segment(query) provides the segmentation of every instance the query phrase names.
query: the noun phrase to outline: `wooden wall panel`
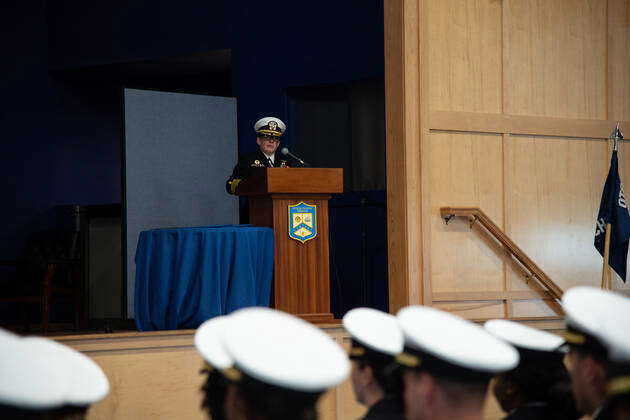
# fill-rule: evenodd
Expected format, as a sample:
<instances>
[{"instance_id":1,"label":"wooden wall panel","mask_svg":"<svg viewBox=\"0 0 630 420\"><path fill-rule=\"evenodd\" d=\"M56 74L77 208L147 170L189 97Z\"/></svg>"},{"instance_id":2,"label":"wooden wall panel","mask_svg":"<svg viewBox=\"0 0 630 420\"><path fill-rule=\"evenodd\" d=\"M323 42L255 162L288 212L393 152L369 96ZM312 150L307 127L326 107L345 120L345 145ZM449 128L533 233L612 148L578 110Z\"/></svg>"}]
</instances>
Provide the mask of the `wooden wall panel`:
<instances>
[{"instance_id":1,"label":"wooden wall panel","mask_svg":"<svg viewBox=\"0 0 630 420\"><path fill-rule=\"evenodd\" d=\"M435 307L457 315L467 319L481 320L499 318L503 318L505 309L503 302L491 301L470 301L468 302L453 302L437 303L433 305Z\"/></svg>"},{"instance_id":2,"label":"wooden wall panel","mask_svg":"<svg viewBox=\"0 0 630 420\"><path fill-rule=\"evenodd\" d=\"M606 0L504 0L503 4L505 101L504 113L555 117L584 118L606 118Z\"/></svg>"},{"instance_id":3,"label":"wooden wall panel","mask_svg":"<svg viewBox=\"0 0 630 420\"><path fill-rule=\"evenodd\" d=\"M501 2L493 0L442 0L430 2L429 16L430 86L430 109L500 113L502 108L502 97L501 74L502 70L501 29Z\"/></svg>"},{"instance_id":4,"label":"wooden wall panel","mask_svg":"<svg viewBox=\"0 0 630 420\"><path fill-rule=\"evenodd\" d=\"M389 303L390 311L395 311L411 302L419 303L424 300L423 292L422 253L422 219L417 216L422 210L420 142L421 131L424 127L425 112L421 104L421 92L425 83L418 64L424 61L426 37L420 35L428 30L418 23L424 19L423 4L415 0L392 0L384 3L385 35L385 66L387 161L388 233L388 259Z\"/></svg>"},{"instance_id":5,"label":"wooden wall panel","mask_svg":"<svg viewBox=\"0 0 630 420\"><path fill-rule=\"evenodd\" d=\"M613 120L630 120L630 1L626 0L608 0L608 37L609 41L608 48L608 102L609 106L608 119Z\"/></svg>"},{"instance_id":6,"label":"wooden wall panel","mask_svg":"<svg viewBox=\"0 0 630 420\"><path fill-rule=\"evenodd\" d=\"M549 317L558 315L550 306L547 301L539 300L513 300L511 303L511 316L516 318L523 317Z\"/></svg>"},{"instance_id":7,"label":"wooden wall panel","mask_svg":"<svg viewBox=\"0 0 630 420\"><path fill-rule=\"evenodd\" d=\"M88 420L113 419L139 419L143 418L164 419L184 418L189 419L202 419L206 417L200 406L202 394L198 391L203 382L203 377L198 373L203 365L202 360L193 347L176 349L121 351L88 353L104 370L110 382L111 390L106 398L92 407L88 416Z\"/></svg>"},{"instance_id":8,"label":"wooden wall panel","mask_svg":"<svg viewBox=\"0 0 630 420\"><path fill-rule=\"evenodd\" d=\"M593 246L594 225L607 166L606 161L607 150L605 140L595 140L529 137L511 136L506 145L506 167L508 172L506 189L507 199L507 234L564 290L574 285L598 285L601 277L601 258ZM531 286L525 283L520 275L508 269L508 285L511 290L528 290Z\"/></svg>"},{"instance_id":9,"label":"wooden wall panel","mask_svg":"<svg viewBox=\"0 0 630 420\"><path fill-rule=\"evenodd\" d=\"M398 115L405 121L388 133L388 174L396 185L388 193L388 206L399 213L390 219L390 240L404 240L407 244L390 244L390 257L403 249L407 268L418 268L412 264L414 246L420 245L421 277L407 271L407 279L390 280L390 304L393 311L403 302L416 303L420 294L425 304L437 304L469 316L488 314L503 305L505 316L526 317L549 316L557 321L556 312L537 296L525 297L521 293L532 289L521 273L474 228L471 232L465 220L453 221L446 227L437 212L440 206L478 206L509 234L563 290L578 284L600 284L602 259L593 247L594 222L610 157L610 148L604 140L618 119L630 138L630 0L395 0L385 3L386 16L402 16L398 23L386 19L386 62L397 64L396 72L387 74L388 122ZM630 182L630 147L627 160L622 146L619 165L626 185ZM487 293L484 309L464 309L468 303L479 300L479 293ZM403 237L398 227L420 218L422 226L408 225ZM497 144L481 152L475 148L493 143L487 138L495 138ZM616 286L630 295L630 288L616 279ZM421 206L409 200L419 190ZM392 41L388 40L388 31L400 35ZM392 156L395 151L403 150L405 155ZM412 287L418 281L419 292ZM420 232L421 243L415 243Z\"/></svg>"},{"instance_id":10,"label":"wooden wall panel","mask_svg":"<svg viewBox=\"0 0 630 420\"><path fill-rule=\"evenodd\" d=\"M503 222L502 146L502 137L498 135L479 135L446 133L432 132L429 145L431 230L430 234L431 284L432 292L474 291L501 290L503 274L502 261L480 236L471 230L467 221L455 218L446 226L439 213L439 208L445 206L476 206L481 208L501 226Z\"/></svg>"}]
</instances>

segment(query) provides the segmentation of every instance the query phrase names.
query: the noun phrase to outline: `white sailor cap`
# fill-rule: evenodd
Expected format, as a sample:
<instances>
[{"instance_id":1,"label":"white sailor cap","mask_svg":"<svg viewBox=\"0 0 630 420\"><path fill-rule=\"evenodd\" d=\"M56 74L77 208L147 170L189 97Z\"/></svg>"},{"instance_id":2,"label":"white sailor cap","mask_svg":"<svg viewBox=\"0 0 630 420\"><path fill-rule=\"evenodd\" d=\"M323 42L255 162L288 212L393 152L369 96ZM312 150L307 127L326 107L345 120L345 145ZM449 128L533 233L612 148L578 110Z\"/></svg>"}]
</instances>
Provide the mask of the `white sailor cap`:
<instances>
[{"instance_id":1,"label":"white sailor cap","mask_svg":"<svg viewBox=\"0 0 630 420\"><path fill-rule=\"evenodd\" d=\"M566 298L565 309L568 318L571 311L572 316L571 320L573 327L572 338L582 335L586 344L595 340L606 348L607 362L606 370L607 378L607 393L609 397L624 394L630 394L630 336L628 326L628 320L630 320L630 299L617 293L591 288L582 287L572 289L565 293ZM588 314L582 313L585 309L591 311L589 320L584 319ZM576 315L576 311L580 312L580 315ZM580 343L574 345L579 348Z\"/></svg>"},{"instance_id":2,"label":"white sailor cap","mask_svg":"<svg viewBox=\"0 0 630 420\"><path fill-rule=\"evenodd\" d=\"M37 345L49 358L48 363L56 363L64 367L66 374L69 378L69 382L62 402L63 405L82 406L86 406L101 400L109 393L109 381L101 368L90 358L76 350L55 341L41 337L26 337L22 339L26 345Z\"/></svg>"},{"instance_id":3,"label":"white sailor cap","mask_svg":"<svg viewBox=\"0 0 630 420\"><path fill-rule=\"evenodd\" d=\"M260 307L252 307L238 310L229 315L229 325L221 330L220 335L225 348L234 361L233 375L227 376L236 381L241 380L243 375L266 384L300 392L321 392L342 382L349 374L349 361L343 349L321 330L294 316L272 309Z\"/></svg>"},{"instance_id":4,"label":"white sailor cap","mask_svg":"<svg viewBox=\"0 0 630 420\"><path fill-rule=\"evenodd\" d=\"M69 383L69 378L62 365L51 362L47 356L46 347L36 343L28 345L19 337L2 333L0 337L0 404L2 404L24 409L41 410L59 407Z\"/></svg>"},{"instance_id":5,"label":"white sailor cap","mask_svg":"<svg viewBox=\"0 0 630 420\"><path fill-rule=\"evenodd\" d=\"M459 379L489 379L493 374L513 369L517 366L519 359L518 353L512 346L493 336L478 325L442 310L424 306L410 306L400 310L397 316L405 337L405 350L395 358L400 365L427 371L437 376Z\"/></svg>"},{"instance_id":6,"label":"white sailor cap","mask_svg":"<svg viewBox=\"0 0 630 420\"><path fill-rule=\"evenodd\" d=\"M342 321L344 327L351 336L352 340L351 347L349 353L351 358L369 357L371 356L378 357L381 355L393 357L403 350L404 338L396 317L384 312L370 308L355 308L346 313Z\"/></svg>"},{"instance_id":7,"label":"white sailor cap","mask_svg":"<svg viewBox=\"0 0 630 420\"><path fill-rule=\"evenodd\" d=\"M534 360L553 360L560 361L564 356L564 351L562 347L564 343L564 339L558 335L526 326L516 322L502 319L488 320L483 327L494 336L514 346L519 352L521 360L525 359Z\"/></svg>"},{"instance_id":8,"label":"white sailor cap","mask_svg":"<svg viewBox=\"0 0 630 420\"><path fill-rule=\"evenodd\" d=\"M228 322L227 316L219 316L206 321L195 331L194 342L197 349L205 361L213 368L220 370L228 369L233 366L233 361L231 357L224 348L220 340L220 331Z\"/></svg>"},{"instance_id":9,"label":"white sailor cap","mask_svg":"<svg viewBox=\"0 0 630 420\"><path fill-rule=\"evenodd\" d=\"M286 129L286 126L283 121L277 118L273 117L264 117L257 121L254 126L254 130L259 137L281 137L284 133Z\"/></svg>"},{"instance_id":10,"label":"white sailor cap","mask_svg":"<svg viewBox=\"0 0 630 420\"><path fill-rule=\"evenodd\" d=\"M562 298L562 305L566 315L566 325L565 340L572 348L581 349L598 355L605 360L608 352L606 344L601 334L606 331L620 319L627 319L630 302L629 299L617 293L590 287L575 287L565 292Z\"/></svg>"},{"instance_id":11,"label":"white sailor cap","mask_svg":"<svg viewBox=\"0 0 630 420\"><path fill-rule=\"evenodd\" d=\"M40 410L53 409L68 405L77 406L86 406L105 397L109 391L109 383L101 368L93 361L79 352L52 340L40 337L22 337L0 334L0 403L23 409Z\"/></svg>"}]
</instances>

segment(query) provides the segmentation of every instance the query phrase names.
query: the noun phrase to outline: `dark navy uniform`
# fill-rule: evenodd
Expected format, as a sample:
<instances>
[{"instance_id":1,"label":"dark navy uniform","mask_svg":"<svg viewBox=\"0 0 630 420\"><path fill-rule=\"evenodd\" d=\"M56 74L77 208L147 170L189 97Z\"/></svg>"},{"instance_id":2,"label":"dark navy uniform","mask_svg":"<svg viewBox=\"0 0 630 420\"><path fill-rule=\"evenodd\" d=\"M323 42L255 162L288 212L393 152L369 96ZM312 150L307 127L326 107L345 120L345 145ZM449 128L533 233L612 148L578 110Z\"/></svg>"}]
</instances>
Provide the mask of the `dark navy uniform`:
<instances>
[{"instance_id":1,"label":"dark navy uniform","mask_svg":"<svg viewBox=\"0 0 630 420\"><path fill-rule=\"evenodd\" d=\"M603 404L605 405L595 412L592 417L592 420L614 420L615 418L612 406L608 404Z\"/></svg>"},{"instance_id":2,"label":"dark navy uniform","mask_svg":"<svg viewBox=\"0 0 630 420\"><path fill-rule=\"evenodd\" d=\"M579 415L571 413L564 413L551 409L547 403L541 402L539 403L530 403L513 410L502 420L574 420L579 418Z\"/></svg>"},{"instance_id":3,"label":"dark navy uniform","mask_svg":"<svg viewBox=\"0 0 630 420\"><path fill-rule=\"evenodd\" d=\"M259 167L294 167L299 166L296 161L287 156L284 156L279 153L275 153L273 166L268 159L260 149L256 151L242 155L239 159L226 183L226 191L230 194L234 194L239 183L244 179L250 176L252 172L252 168Z\"/></svg>"},{"instance_id":4,"label":"dark navy uniform","mask_svg":"<svg viewBox=\"0 0 630 420\"><path fill-rule=\"evenodd\" d=\"M363 418L362 420L404 420L404 413L402 401L391 398L383 398L371 407Z\"/></svg>"}]
</instances>

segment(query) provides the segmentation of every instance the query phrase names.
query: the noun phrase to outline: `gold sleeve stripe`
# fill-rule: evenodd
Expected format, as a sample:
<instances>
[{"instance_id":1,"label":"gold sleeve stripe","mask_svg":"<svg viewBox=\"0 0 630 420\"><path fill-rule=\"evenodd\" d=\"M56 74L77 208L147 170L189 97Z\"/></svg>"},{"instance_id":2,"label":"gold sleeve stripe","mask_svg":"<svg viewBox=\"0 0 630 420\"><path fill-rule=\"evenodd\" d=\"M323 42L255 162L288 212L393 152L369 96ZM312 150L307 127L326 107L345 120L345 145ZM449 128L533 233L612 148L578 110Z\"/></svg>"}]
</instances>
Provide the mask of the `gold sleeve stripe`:
<instances>
[{"instance_id":1,"label":"gold sleeve stripe","mask_svg":"<svg viewBox=\"0 0 630 420\"><path fill-rule=\"evenodd\" d=\"M230 189L233 195L234 194L235 194L236 189L241 181L241 179L233 179L230 183Z\"/></svg>"},{"instance_id":2,"label":"gold sleeve stripe","mask_svg":"<svg viewBox=\"0 0 630 420\"><path fill-rule=\"evenodd\" d=\"M630 376L624 376L618 377L613 379L608 382L607 387L607 395L610 396L622 394L630 393Z\"/></svg>"},{"instance_id":3,"label":"gold sleeve stripe","mask_svg":"<svg viewBox=\"0 0 630 420\"><path fill-rule=\"evenodd\" d=\"M414 368L419 366L421 362L421 358L418 356L413 355L408 353L403 352L397 355L396 356L396 361L401 365Z\"/></svg>"}]
</instances>

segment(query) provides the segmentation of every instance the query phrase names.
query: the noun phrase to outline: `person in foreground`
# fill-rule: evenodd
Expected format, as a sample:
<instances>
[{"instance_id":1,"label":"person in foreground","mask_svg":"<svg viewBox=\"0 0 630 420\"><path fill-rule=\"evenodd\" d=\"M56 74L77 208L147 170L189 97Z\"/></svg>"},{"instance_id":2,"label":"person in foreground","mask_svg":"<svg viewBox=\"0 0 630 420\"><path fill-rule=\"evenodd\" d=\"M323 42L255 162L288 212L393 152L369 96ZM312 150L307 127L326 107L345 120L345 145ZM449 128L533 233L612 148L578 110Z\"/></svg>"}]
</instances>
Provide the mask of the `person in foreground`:
<instances>
[{"instance_id":1,"label":"person in foreground","mask_svg":"<svg viewBox=\"0 0 630 420\"><path fill-rule=\"evenodd\" d=\"M254 126L258 148L255 152L244 154L239 159L226 183L226 190L228 194L235 194L238 186L240 182L248 177L252 174L253 168L261 167L291 167L300 165L293 158L277 153L281 139L286 129L286 125L280 119L273 117L264 117L256 122Z\"/></svg>"},{"instance_id":2,"label":"person in foreground","mask_svg":"<svg viewBox=\"0 0 630 420\"><path fill-rule=\"evenodd\" d=\"M562 298L562 304L566 314L566 325L565 339L570 348L565 361L572 380L572 389L578 408L595 420L620 419L630 418L630 342L628 338L628 321L630 317L630 299L616 293L589 287L576 287L567 291Z\"/></svg>"},{"instance_id":3,"label":"person in foreground","mask_svg":"<svg viewBox=\"0 0 630 420\"><path fill-rule=\"evenodd\" d=\"M21 337L0 329L0 419L25 419L80 420L85 418L90 405L104 398L109 393L109 383L101 368L92 360L75 350L49 339L38 337Z\"/></svg>"},{"instance_id":4,"label":"person in foreground","mask_svg":"<svg viewBox=\"0 0 630 420\"><path fill-rule=\"evenodd\" d=\"M630 300L627 300L626 310L617 313L624 318L618 318L602 327L600 334L608 350L608 362L606 368L607 377L605 406L609 418L615 420L630 420L630 335L628 332L628 321L630 318Z\"/></svg>"},{"instance_id":5,"label":"person in foreground","mask_svg":"<svg viewBox=\"0 0 630 420\"><path fill-rule=\"evenodd\" d=\"M206 379L201 389L203 395L202 402L202 409L206 411L209 417L213 420L225 420L225 402L228 386L228 380L221 372L233 366L233 361L223 348L219 340L219 331L224 327L227 322L227 317L223 316L219 316L206 321L196 330L194 339L195 345L205 362L205 364L201 371L202 374L206 375Z\"/></svg>"},{"instance_id":6,"label":"person in foreground","mask_svg":"<svg viewBox=\"0 0 630 420\"><path fill-rule=\"evenodd\" d=\"M563 363L565 353L561 350L564 343L562 337L507 320L498 319L486 322L484 327L488 332L514 346L519 351L520 361L515 369L497 375L493 384L493 392L501 407L508 415L503 420L568 420L577 419L583 416L577 411L571 392L570 379Z\"/></svg>"},{"instance_id":7,"label":"person in foreground","mask_svg":"<svg viewBox=\"0 0 630 420\"><path fill-rule=\"evenodd\" d=\"M487 388L491 378L495 374L513 369L518 363L519 357L517 351L511 346L488 333L483 328L456 316L434 308L423 306L411 306L399 310L397 317L405 338L405 349L395 358L403 369L404 395L406 418L410 420L444 420L448 419L469 420L481 420Z\"/></svg>"},{"instance_id":8,"label":"person in foreground","mask_svg":"<svg viewBox=\"0 0 630 420\"><path fill-rule=\"evenodd\" d=\"M370 308L357 308L348 312L343 318L343 325L351 337L351 346L349 353L352 364L351 375L353 391L358 402L369 409L362 420L376 420L380 419L399 420L404 419L404 411L402 397L402 379L395 370L390 369L396 355L402 351L404 339L400 328L395 317L389 314Z\"/></svg>"},{"instance_id":9,"label":"person in foreground","mask_svg":"<svg viewBox=\"0 0 630 420\"><path fill-rule=\"evenodd\" d=\"M223 326L217 329L216 338L209 338L231 359L231 367L222 369L221 373L227 381L227 389L224 402L224 415L227 420L317 420L316 403L326 390L339 384L348 376L350 365L347 357L342 348L319 329L296 317L273 309L258 307L239 309L227 316ZM201 336L195 343L204 360L217 360L210 353L211 345L203 345Z\"/></svg>"}]
</instances>

